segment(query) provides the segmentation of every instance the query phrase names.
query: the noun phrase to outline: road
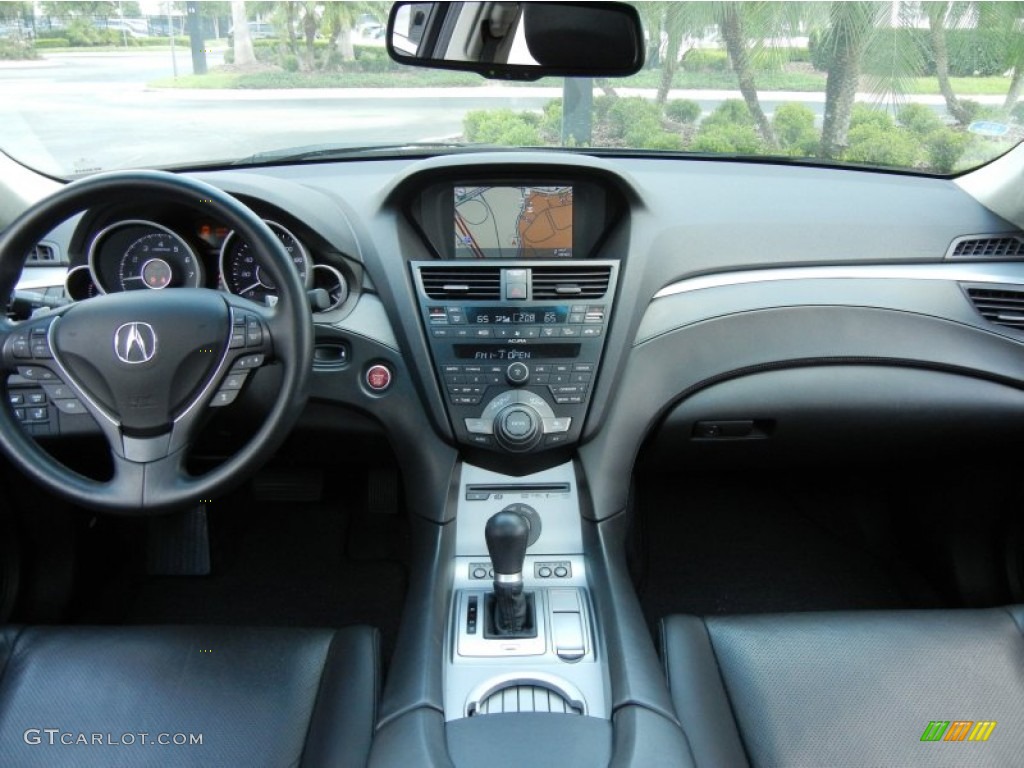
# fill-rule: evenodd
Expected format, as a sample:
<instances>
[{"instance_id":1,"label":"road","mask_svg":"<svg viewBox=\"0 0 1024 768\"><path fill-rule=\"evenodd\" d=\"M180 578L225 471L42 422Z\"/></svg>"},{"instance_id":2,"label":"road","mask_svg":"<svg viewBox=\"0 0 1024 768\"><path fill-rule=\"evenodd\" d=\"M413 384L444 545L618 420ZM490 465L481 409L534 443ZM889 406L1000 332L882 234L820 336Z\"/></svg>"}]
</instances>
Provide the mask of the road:
<instances>
[{"instance_id":1,"label":"road","mask_svg":"<svg viewBox=\"0 0 1024 768\"><path fill-rule=\"evenodd\" d=\"M442 140L460 135L465 112L483 108L538 109L561 92L557 89L491 84L478 88L426 89L329 89L282 91L241 90L223 91L149 88L146 83L174 74L170 51L132 51L128 52L54 53L39 62L0 62L0 147L33 167L60 176L131 166L169 166L245 157L261 151L327 143L376 144ZM798 99L820 115L823 107L821 94L766 94L762 104L769 113L779 104ZM739 96L730 92L672 92L672 97L695 98L708 114L724 99ZM191 73L191 60L188 49L177 50L178 74ZM216 50L208 59L212 67L223 60ZM942 112L940 97L927 100Z\"/></svg>"}]
</instances>

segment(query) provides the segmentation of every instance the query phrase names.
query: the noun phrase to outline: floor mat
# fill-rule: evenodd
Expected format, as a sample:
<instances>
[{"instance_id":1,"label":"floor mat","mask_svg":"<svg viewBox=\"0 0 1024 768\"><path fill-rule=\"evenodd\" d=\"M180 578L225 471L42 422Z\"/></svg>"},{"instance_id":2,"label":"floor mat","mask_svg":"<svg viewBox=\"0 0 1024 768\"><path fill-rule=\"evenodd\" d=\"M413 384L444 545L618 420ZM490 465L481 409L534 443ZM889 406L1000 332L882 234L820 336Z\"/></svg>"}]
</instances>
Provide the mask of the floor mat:
<instances>
[{"instance_id":1,"label":"floor mat","mask_svg":"<svg viewBox=\"0 0 1024 768\"><path fill-rule=\"evenodd\" d=\"M403 517L395 514L370 521L361 492L351 493L341 502L259 502L243 491L209 505L212 571L208 577L145 576L145 522L100 518L83 568L91 575L92 587L79 592L76 621L81 623L275 625L315 627L335 627L362 623L380 628L385 659L393 648L408 578L403 553L406 532Z\"/></svg>"},{"instance_id":2,"label":"floor mat","mask_svg":"<svg viewBox=\"0 0 1024 768\"><path fill-rule=\"evenodd\" d=\"M864 490L862 479L787 477L765 474L716 473L701 475L645 477L638 483L634 572L644 613L652 629L660 618L672 613L710 614L918 607L935 607L942 603L937 592L899 555L888 527L891 519L883 494Z\"/></svg>"}]
</instances>

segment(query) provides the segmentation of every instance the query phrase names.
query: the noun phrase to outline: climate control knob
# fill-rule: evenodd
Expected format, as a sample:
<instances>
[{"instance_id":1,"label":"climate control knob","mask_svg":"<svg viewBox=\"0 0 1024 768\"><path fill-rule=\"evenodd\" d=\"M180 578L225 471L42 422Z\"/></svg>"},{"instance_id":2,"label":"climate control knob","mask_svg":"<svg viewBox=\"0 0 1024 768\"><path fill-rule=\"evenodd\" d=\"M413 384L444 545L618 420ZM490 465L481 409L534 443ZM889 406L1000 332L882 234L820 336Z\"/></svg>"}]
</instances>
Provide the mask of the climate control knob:
<instances>
[{"instance_id":1,"label":"climate control knob","mask_svg":"<svg viewBox=\"0 0 1024 768\"><path fill-rule=\"evenodd\" d=\"M506 377L509 383L515 386L520 386L524 384L529 380L530 374L530 370L528 366L521 362L514 362L509 365L506 370Z\"/></svg>"},{"instance_id":2,"label":"climate control knob","mask_svg":"<svg viewBox=\"0 0 1024 768\"><path fill-rule=\"evenodd\" d=\"M494 434L500 444L509 451L518 452L527 451L536 446L542 436L542 425L541 418L537 411L529 406L521 404L514 404L506 407L497 414L494 421Z\"/></svg>"}]
</instances>

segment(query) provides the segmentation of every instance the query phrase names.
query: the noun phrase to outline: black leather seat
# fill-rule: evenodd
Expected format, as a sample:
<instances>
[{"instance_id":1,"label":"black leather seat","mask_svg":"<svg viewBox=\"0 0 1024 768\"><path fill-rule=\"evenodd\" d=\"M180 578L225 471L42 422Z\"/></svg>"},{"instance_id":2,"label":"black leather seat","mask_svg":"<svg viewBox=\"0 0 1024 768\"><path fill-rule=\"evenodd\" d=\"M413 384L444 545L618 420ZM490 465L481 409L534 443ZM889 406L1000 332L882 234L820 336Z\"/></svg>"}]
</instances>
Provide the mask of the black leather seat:
<instances>
[{"instance_id":1,"label":"black leather seat","mask_svg":"<svg viewBox=\"0 0 1024 768\"><path fill-rule=\"evenodd\" d=\"M334 630L204 627L6 627L0 627L0 765L5 766L308 766L366 766L378 699L378 644L376 631L362 627Z\"/></svg>"},{"instance_id":2,"label":"black leather seat","mask_svg":"<svg viewBox=\"0 0 1024 768\"><path fill-rule=\"evenodd\" d=\"M672 616L662 622L662 648L674 704L698 766L916 766L1024 766L1024 606L1002 609L946 611L899 611L708 617Z\"/></svg>"}]
</instances>

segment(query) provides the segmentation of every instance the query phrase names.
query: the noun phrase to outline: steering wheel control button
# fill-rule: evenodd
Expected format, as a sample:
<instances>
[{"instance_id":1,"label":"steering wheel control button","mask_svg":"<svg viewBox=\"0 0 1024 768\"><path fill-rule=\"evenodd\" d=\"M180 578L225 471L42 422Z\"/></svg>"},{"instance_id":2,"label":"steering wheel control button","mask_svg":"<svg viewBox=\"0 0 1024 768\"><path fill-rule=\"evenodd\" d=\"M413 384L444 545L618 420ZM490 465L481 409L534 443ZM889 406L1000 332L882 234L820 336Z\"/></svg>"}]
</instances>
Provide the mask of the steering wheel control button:
<instances>
[{"instance_id":1,"label":"steering wheel control button","mask_svg":"<svg viewBox=\"0 0 1024 768\"><path fill-rule=\"evenodd\" d=\"M236 372L239 371L245 371L257 368L263 364L265 358L263 354L251 354L240 357L234 364L232 370Z\"/></svg>"},{"instance_id":2,"label":"steering wheel control button","mask_svg":"<svg viewBox=\"0 0 1024 768\"><path fill-rule=\"evenodd\" d=\"M528 366L521 362L514 362L507 367L506 372L506 376L510 384L517 386L523 385L529 380L530 374L530 370Z\"/></svg>"},{"instance_id":3,"label":"steering wheel control button","mask_svg":"<svg viewBox=\"0 0 1024 768\"><path fill-rule=\"evenodd\" d=\"M73 415L85 414L86 410L82 402L77 399L70 398L68 399L54 399L54 405L63 413Z\"/></svg>"},{"instance_id":4,"label":"steering wheel control button","mask_svg":"<svg viewBox=\"0 0 1024 768\"><path fill-rule=\"evenodd\" d=\"M240 390L247 378L248 374L244 371L239 373L230 373L224 380L220 388L221 391L230 390Z\"/></svg>"},{"instance_id":5,"label":"steering wheel control button","mask_svg":"<svg viewBox=\"0 0 1024 768\"><path fill-rule=\"evenodd\" d=\"M373 391L380 394L390 388L393 379L393 375L389 367L382 364L376 364L367 369L365 376L365 380L368 387Z\"/></svg>"},{"instance_id":6,"label":"steering wheel control button","mask_svg":"<svg viewBox=\"0 0 1024 768\"><path fill-rule=\"evenodd\" d=\"M20 376L25 379L30 381L49 382L55 382L59 380L53 372L45 368L37 366L19 366L17 369Z\"/></svg>"},{"instance_id":7,"label":"steering wheel control button","mask_svg":"<svg viewBox=\"0 0 1024 768\"><path fill-rule=\"evenodd\" d=\"M263 341L263 336L262 329L259 319L252 317L246 320L245 331L246 345L250 347L257 347L262 345Z\"/></svg>"},{"instance_id":8,"label":"steering wheel control button","mask_svg":"<svg viewBox=\"0 0 1024 768\"><path fill-rule=\"evenodd\" d=\"M213 399L211 402L211 407L223 407L229 405L234 402L241 390L229 390L221 389L215 394Z\"/></svg>"}]
</instances>

